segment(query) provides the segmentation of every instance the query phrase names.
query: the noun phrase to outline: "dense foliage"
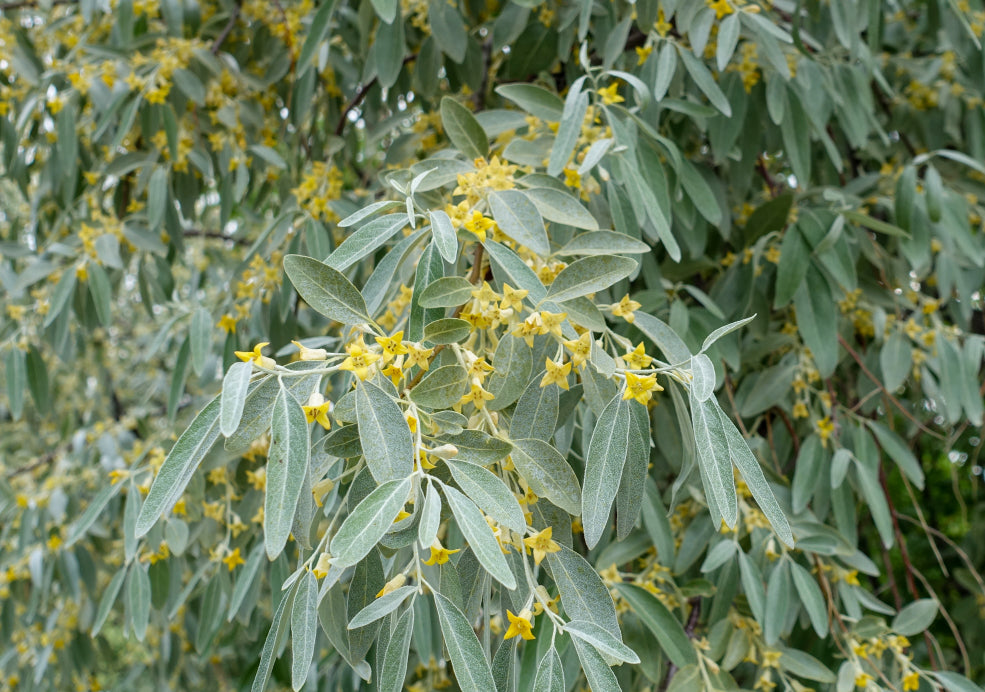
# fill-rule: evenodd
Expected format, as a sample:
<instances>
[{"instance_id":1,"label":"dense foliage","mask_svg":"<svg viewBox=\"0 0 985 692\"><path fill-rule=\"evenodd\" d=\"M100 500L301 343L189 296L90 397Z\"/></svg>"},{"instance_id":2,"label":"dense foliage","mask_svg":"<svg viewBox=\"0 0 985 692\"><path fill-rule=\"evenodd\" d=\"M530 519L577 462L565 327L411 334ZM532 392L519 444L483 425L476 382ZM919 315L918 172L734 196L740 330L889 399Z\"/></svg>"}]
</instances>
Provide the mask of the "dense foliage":
<instances>
[{"instance_id":1,"label":"dense foliage","mask_svg":"<svg viewBox=\"0 0 985 692\"><path fill-rule=\"evenodd\" d=\"M49 0L0 3L0 352L5 393L0 409L0 689L293 689L637 690L976 690L985 676L985 536L981 485L985 158L985 11L980 0L637 0L272 0Z\"/></svg>"}]
</instances>

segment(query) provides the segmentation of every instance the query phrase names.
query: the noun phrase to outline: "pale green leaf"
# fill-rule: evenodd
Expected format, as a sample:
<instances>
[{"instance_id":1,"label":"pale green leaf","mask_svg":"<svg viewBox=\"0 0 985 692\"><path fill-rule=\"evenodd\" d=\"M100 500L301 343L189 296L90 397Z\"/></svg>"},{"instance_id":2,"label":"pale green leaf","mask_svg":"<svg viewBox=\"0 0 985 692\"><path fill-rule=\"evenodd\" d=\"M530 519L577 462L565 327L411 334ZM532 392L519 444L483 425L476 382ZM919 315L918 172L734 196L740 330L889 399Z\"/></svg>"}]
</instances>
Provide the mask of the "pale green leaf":
<instances>
[{"instance_id":1,"label":"pale green leaf","mask_svg":"<svg viewBox=\"0 0 985 692\"><path fill-rule=\"evenodd\" d=\"M618 490L626 457L630 424L630 414L629 403L617 394L607 405L600 416L593 432L585 462L585 475L582 493L582 519L586 544L591 549L597 544L609 524L610 511Z\"/></svg>"},{"instance_id":2,"label":"pale green leaf","mask_svg":"<svg viewBox=\"0 0 985 692\"><path fill-rule=\"evenodd\" d=\"M540 439L528 438L513 440L514 445L512 459L519 473L526 481L535 494L546 499L572 515L580 514L582 501L580 484L574 471L562 455L551 445Z\"/></svg>"},{"instance_id":3,"label":"pale green leaf","mask_svg":"<svg viewBox=\"0 0 985 692\"><path fill-rule=\"evenodd\" d=\"M441 630L458 683L463 692L490 692L496 688L490 668L476 634L462 612L446 597L439 593L435 593L434 598Z\"/></svg>"},{"instance_id":4,"label":"pale green leaf","mask_svg":"<svg viewBox=\"0 0 985 692\"><path fill-rule=\"evenodd\" d=\"M223 380L221 399L220 430L225 437L232 435L238 427L242 416L252 372L252 362L239 361L232 364Z\"/></svg>"},{"instance_id":5,"label":"pale green leaf","mask_svg":"<svg viewBox=\"0 0 985 692\"><path fill-rule=\"evenodd\" d=\"M392 525L394 520L402 508L410 493L412 482L409 474L406 478L384 482L366 496L347 517L333 538L331 544L331 551L336 565L343 567L355 565L373 548Z\"/></svg>"},{"instance_id":6,"label":"pale green leaf","mask_svg":"<svg viewBox=\"0 0 985 692\"><path fill-rule=\"evenodd\" d=\"M516 580L492 532L483 515L473 501L455 489L447 485L443 488L445 496L458 524L459 528L482 565L490 575L510 590L517 588Z\"/></svg>"},{"instance_id":7,"label":"pale green leaf","mask_svg":"<svg viewBox=\"0 0 985 692\"><path fill-rule=\"evenodd\" d=\"M290 534L293 519L308 468L310 445L309 429L304 410L283 386L274 404L271 421L271 439L266 470L266 488L263 523L264 531L264 541L268 559L272 560L282 552Z\"/></svg>"},{"instance_id":8,"label":"pale green leaf","mask_svg":"<svg viewBox=\"0 0 985 692\"><path fill-rule=\"evenodd\" d=\"M537 208L523 192L516 190L492 191L488 197L491 212L500 229L508 236L520 244L541 255L550 255L550 245L542 217Z\"/></svg>"},{"instance_id":9,"label":"pale green leaf","mask_svg":"<svg viewBox=\"0 0 985 692\"><path fill-rule=\"evenodd\" d=\"M473 114L465 107L450 97L446 96L441 100L440 111L443 127L449 139L456 148L470 159L481 158L487 155L489 147L488 138Z\"/></svg>"},{"instance_id":10,"label":"pale green leaf","mask_svg":"<svg viewBox=\"0 0 985 692\"><path fill-rule=\"evenodd\" d=\"M359 438L367 465L377 483L409 477L413 469L414 443L408 424L398 404L384 391L372 383L360 381L355 390L356 419L359 427Z\"/></svg>"},{"instance_id":11,"label":"pale green leaf","mask_svg":"<svg viewBox=\"0 0 985 692\"><path fill-rule=\"evenodd\" d=\"M312 572L307 570L299 582L292 606L291 621L292 665L292 688L296 691L301 689L307 679L308 671L314 655L314 649L317 637L318 580Z\"/></svg>"},{"instance_id":12,"label":"pale green leaf","mask_svg":"<svg viewBox=\"0 0 985 692\"><path fill-rule=\"evenodd\" d=\"M614 636L609 632L593 622L584 620L572 620L564 625L564 631L592 645L602 653L618 660L633 664L640 663L639 656L619 639Z\"/></svg>"},{"instance_id":13,"label":"pale green leaf","mask_svg":"<svg viewBox=\"0 0 985 692\"><path fill-rule=\"evenodd\" d=\"M581 258L566 266L555 278L549 287L546 298L557 302L568 300L600 291L627 277L639 267L637 260L613 255L603 256L599 255Z\"/></svg>"},{"instance_id":14,"label":"pale green leaf","mask_svg":"<svg viewBox=\"0 0 985 692\"><path fill-rule=\"evenodd\" d=\"M938 614L939 606L935 598L919 599L909 604L900 611L893 620L891 627L897 633L908 637L917 635L926 630L932 623Z\"/></svg>"},{"instance_id":15,"label":"pale green leaf","mask_svg":"<svg viewBox=\"0 0 985 692\"><path fill-rule=\"evenodd\" d=\"M526 528L526 522L521 508L514 495L499 477L479 465L448 459L446 463L450 470L455 481L465 494L482 509L484 513L516 533L523 534Z\"/></svg>"},{"instance_id":16,"label":"pale green leaf","mask_svg":"<svg viewBox=\"0 0 985 692\"><path fill-rule=\"evenodd\" d=\"M358 324L370 322L364 298L350 281L337 270L309 257L298 255L289 255L284 258L285 271L301 297L316 311L328 318L346 324Z\"/></svg>"}]
</instances>

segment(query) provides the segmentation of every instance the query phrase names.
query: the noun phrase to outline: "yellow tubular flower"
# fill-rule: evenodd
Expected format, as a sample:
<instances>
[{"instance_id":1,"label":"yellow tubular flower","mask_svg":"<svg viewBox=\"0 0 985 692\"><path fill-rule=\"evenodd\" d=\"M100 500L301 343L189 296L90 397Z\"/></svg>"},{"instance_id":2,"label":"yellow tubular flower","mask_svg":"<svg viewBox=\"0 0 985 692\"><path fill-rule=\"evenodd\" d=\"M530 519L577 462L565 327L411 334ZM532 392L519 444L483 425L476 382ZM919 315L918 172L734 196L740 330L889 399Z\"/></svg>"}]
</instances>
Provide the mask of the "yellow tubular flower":
<instances>
[{"instance_id":1,"label":"yellow tubular flower","mask_svg":"<svg viewBox=\"0 0 985 692\"><path fill-rule=\"evenodd\" d=\"M626 372L626 389L623 395L623 400L635 399L638 402L644 405L648 404L652 397L654 391L663 391L663 388L657 383L655 375L643 376L638 376L631 372Z\"/></svg>"},{"instance_id":2,"label":"yellow tubular flower","mask_svg":"<svg viewBox=\"0 0 985 692\"><path fill-rule=\"evenodd\" d=\"M327 553L322 553L319 557L317 562L312 571L316 578L321 579L326 577L331 566L331 556Z\"/></svg>"},{"instance_id":3,"label":"yellow tubular flower","mask_svg":"<svg viewBox=\"0 0 985 692\"><path fill-rule=\"evenodd\" d=\"M518 313L523 310L523 299L527 297L529 291L514 289L504 282L503 287L503 298L500 304L501 310L515 309Z\"/></svg>"},{"instance_id":4,"label":"yellow tubular flower","mask_svg":"<svg viewBox=\"0 0 985 692\"><path fill-rule=\"evenodd\" d=\"M591 353L592 341L592 337L591 332L585 332L576 340L570 340L562 342L572 352L572 363L575 368L580 367L589 357Z\"/></svg>"},{"instance_id":5,"label":"yellow tubular flower","mask_svg":"<svg viewBox=\"0 0 985 692\"><path fill-rule=\"evenodd\" d=\"M460 551L459 549L449 550L443 547L440 542L436 539L430 547L430 555L429 559L424 561L424 565L439 565L447 563L449 560L449 556Z\"/></svg>"},{"instance_id":6,"label":"yellow tubular flower","mask_svg":"<svg viewBox=\"0 0 985 692\"><path fill-rule=\"evenodd\" d=\"M379 598L387 594L392 592L401 587L406 583L407 579L406 575L402 574L398 574L398 575L386 583L382 589L375 596Z\"/></svg>"},{"instance_id":7,"label":"yellow tubular flower","mask_svg":"<svg viewBox=\"0 0 985 692\"><path fill-rule=\"evenodd\" d=\"M919 689L920 681L920 677L918 671L912 670L903 677L903 688L904 692L915 691Z\"/></svg>"},{"instance_id":8,"label":"yellow tubular flower","mask_svg":"<svg viewBox=\"0 0 985 692\"><path fill-rule=\"evenodd\" d=\"M561 325L567 317L567 313L552 313L543 311L539 313L541 321L540 334L552 334L558 338L562 338L562 332Z\"/></svg>"},{"instance_id":9,"label":"yellow tubular flower","mask_svg":"<svg viewBox=\"0 0 985 692\"><path fill-rule=\"evenodd\" d=\"M424 370L429 370L430 358L434 352L433 348L426 349L415 343L407 343L407 360L403 367L408 369L415 365L419 366Z\"/></svg>"},{"instance_id":10,"label":"yellow tubular flower","mask_svg":"<svg viewBox=\"0 0 985 692\"><path fill-rule=\"evenodd\" d=\"M314 392L309 398L307 404L302 407L308 423L318 422L325 430L331 429L331 423L328 417L328 413L331 407L331 402L325 400L323 396L318 392Z\"/></svg>"},{"instance_id":11,"label":"yellow tubular flower","mask_svg":"<svg viewBox=\"0 0 985 692\"><path fill-rule=\"evenodd\" d=\"M492 289L486 281L483 281L481 288L472 290L470 295L484 307L491 302L499 301L502 297L494 291Z\"/></svg>"},{"instance_id":12,"label":"yellow tubular flower","mask_svg":"<svg viewBox=\"0 0 985 692\"><path fill-rule=\"evenodd\" d=\"M472 384L469 392L460 399L459 405L463 405L472 402L477 410L485 408L485 402L493 399L494 395L486 390L480 385L476 384Z\"/></svg>"},{"instance_id":13,"label":"yellow tubular flower","mask_svg":"<svg viewBox=\"0 0 985 692\"><path fill-rule=\"evenodd\" d=\"M245 561L241 555L239 547L237 548L221 560L227 567L230 572L234 570L236 566L245 564Z\"/></svg>"},{"instance_id":14,"label":"yellow tubular flower","mask_svg":"<svg viewBox=\"0 0 985 692\"><path fill-rule=\"evenodd\" d=\"M556 542L552 540L552 527L548 526L547 528L532 536L523 539L524 545L533 552L535 564L539 565L546 555L550 553L558 552L561 548Z\"/></svg>"},{"instance_id":15,"label":"yellow tubular flower","mask_svg":"<svg viewBox=\"0 0 985 692\"><path fill-rule=\"evenodd\" d=\"M493 227L495 223L493 220L483 216L481 212L476 211L472 213L472 218L464 224L464 228L474 234L479 238L480 242L484 242L486 238L486 231Z\"/></svg>"},{"instance_id":16,"label":"yellow tubular flower","mask_svg":"<svg viewBox=\"0 0 985 692\"><path fill-rule=\"evenodd\" d=\"M297 341L292 340L292 344L298 347L299 351L299 359L302 361L322 361L328 358L328 352L323 348L313 349L309 348Z\"/></svg>"},{"instance_id":17,"label":"yellow tubular flower","mask_svg":"<svg viewBox=\"0 0 985 692\"><path fill-rule=\"evenodd\" d=\"M275 367L276 363L272 358L262 355L261 350L270 344L267 342L263 342L254 346L253 351L235 351L234 353L241 361L248 362L252 362L258 367L262 369L271 369Z\"/></svg>"},{"instance_id":18,"label":"yellow tubular flower","mask_svg":"<svg viewBox=\"0 0 985 692\"><path fill-rule=\"evenodd\" d=\"M649 366L653 359L644 352L644 345L641 341L635 349L624 356L624 359L630 367L635 370L643 369Z\"/></svg>"},{"instance_id":19,"label":"yellow tubular flower","mask_svg":"<svg viewBox=\"0 0 985 692\"><path fill-rule=\"evenodd\" d=\"M546 373L539 384L541 388L545 387L551 384L556 384L564 390L568 390L569 388L567 377L571 370L572 364L570 361L561 365L549 359L545 360Z\"/></svg>"},{"instance_id":20,"label":"yellow tubular flower","mask_svg":"<svg viewBox=\"0 0 985 692\"><path fill-rule=\"evenodd\" d=\"M374 353L367 350L361 339L346 346L346 350L349 355L339 367L339 369L353 372L361 380L365 380L368 376L370 367L381 357L380 354Z\"/></svg>"},{"instance_id":21,"label":"yellow tubular flower","mask_svg":"<svg viewBox=\"0 0 985 692\"><path fill-rule=\"evenodd\" d=\"M598 93L602 98L603 104L610 105L624 102L624 98L618 94L618 82L614 82L607 87L598 89Z\"/></svg>"},{"instance_id":22,"label":"yellow tubular flower","mask_svg":"<svg viewBox=\"0 0 985 692\"><path fill-rule=\"evenodd\" d=\"M510 624L504 636L504 641L519 635L525 640L532 640L535 638L532 632L533 623L532 622L533 615L529 609L523 609L519 615L514 615L511 610L507 610L507 614Z\"/></svg>"},{"instance_id":23,"label":"yellow tubular flower","mask_svg":"<svg viewBox=\"0 0 985 692\"><path fill-rule=\"evenodd\" d=\"M611 311L614 316L622 317L628 322L632 324L634 320L633 312L641 307L640 303L629 298L628 294L622 298L618 304L612 306Z\"/></svg>"},{"instance_id":24,"label":"yellow tubular flower","mask_svg":"<svg viewBox=\"0 0 985 692\"><path fill-rule=\"evenodd\" d=\"M408 347L402 343L404 331L399 331L390 337L376 337L375 340L382 348L383 363L387 363L394 358L408 353Z\"/></svg>"}]
</instances>

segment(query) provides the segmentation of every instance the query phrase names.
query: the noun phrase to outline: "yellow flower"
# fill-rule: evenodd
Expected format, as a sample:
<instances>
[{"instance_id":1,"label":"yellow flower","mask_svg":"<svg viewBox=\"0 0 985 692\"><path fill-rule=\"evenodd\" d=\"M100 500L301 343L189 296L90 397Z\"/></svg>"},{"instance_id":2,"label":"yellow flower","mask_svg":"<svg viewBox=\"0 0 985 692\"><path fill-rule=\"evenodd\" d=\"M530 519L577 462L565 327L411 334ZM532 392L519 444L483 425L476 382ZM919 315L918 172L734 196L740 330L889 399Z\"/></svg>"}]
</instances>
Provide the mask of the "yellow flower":
<instances>
[{"instance_id":1,"label":"yellow flower","mask_svg":"<svg viewBox=\"0 0 985 692\"><path fill-rule=\"evenodd\" d=\"M464 224L464 228L474 234L479 238L480 242L484 242L486 238L486 232L496 224L493 220L486 217L480 212L474 211L471 219Z\"/></svg>"},{"instance_id":2,"label":"yellow flower","mask_svg":"<svg viewBox=\"0 0 985 692\"><path fill-rule=\"evenodd\" d=\"M657 20L654 24L654 28L660 37L666 37L669 32L674 26L666 20L663 9L659 9L658 12Z\"/></svg>"},{"instance_id":3,"label":"yellow flower","mask_svg":"<svg viewBox=\"0 0 985 692\"><path fill-rule=\"evenodd\" d=\"M246 474L247 476L247 481L255 490L265 490L266 484L266 471L265 467L261 467L255 470L247 470Z\"/></svg>"},{"instance_id":4,"label":"yellow flower","mask_svg":"<svg viewBox=\"0 0 985 692\"><path fill-rule=\"evenodd\" d=\"M624 356L624 359L630 367L635 370L643 369L648 367L653 359L644 352L644 345L641 341L635 349Z\"/></svg>"},{"instance_id":5,"label":"yellow flower","mask_svg":"<svg viewBox=\"0 0 985 692\"><path fill-rule=\"evenodd\" d=\"M383 363L387 363L394 358L400 355L404 355L408 353L408 347L402 343L404 331L398 331L393 336L387 337L376 337L375 340L382 348Z\"/></svg>"},{"instance_id":6,"label":"yellow flower","mask_svg":"<svg viewBox=\"0 0 985 692\"><path fill-rule=\"evenodd\" d=\"M305 346L298 341L292 340L292 344L298 347L299 351L299 359L302 361L324 361L328 356L328 352L324 349L320 348L316 349L312 349Z\"/></svg>"},{"instance_id":7,"label":"yellow flower","mask_svg":"<svg viewBox=\"0 0 985 692\"><path fill-rule=\"evenodd\" d=\"M471 290L471 296L484 308L491 302L499 301L502 297L494 291L492 289L486 281L483 281L481 288Z\"/></svg>"},{"instance_id":8,"label":"yellow flower","mask_svg":"<svg viewBox=\"0 0 985 692\"><path fill-rule=\"evenodd\" d=\"M258 367L262 369L271 369L276 366L276 362L271 358L262 355L261 350L270 344L268 342L263 342L254 346L252 352L242 351L234 351L235 355L242 361L247 362L252 362Z\"/></svg>"},{"instance_id":9,"label":"yellow flower","mask_svg":"<svg viewBox=\"0 0 985 692\"><path fill-rule=\"evenodd\" d=\"M472 402L477 410L485 408L485 402L493 399L494 395L484 389L481 385L472 383L470 392L463 396L457 404L462 405Z\"/></svg>"},{"instance_id":10,"label":"yellow flower","mask_svg":"<svg viewBox=\"0 0 985 692\"><path fill-rule=\"evenodd\" d=\"M419 366L423 370L429 370L430 359L434 352L433 348L424 348L418 344L412 343L407 343L408 357L404 367L406 370L415 365Z\"/></svg>"},{"instance_id":11,"label":"yellow flower","mask_svg":"<svg viewBox=\"0 0 985 692\"><path fill-rule=\"evenodd\" d=\"M585 332L576 340L568 340L563 342L566 347L572 352L572 363L575 368L579 367L590 357L592 342L591 332Z\"/></svg>"},{"instance_id":12,"label":"yellow flower","mask_svg":"<svg viewBox=\"0 0 985 692\"><path fill-rule=\"evenodd\" d=\"M633 312L641 307L640 303L631 299L627 294L621 299L619 303L612 306L611 311L614 316L623 317L628 323L632 324L634 320Z\"/></svg>"},{"instance_id":13,"label":"yellow flower","mask_svg":"<svg viewBox=\"0 0 985 692\"><path fill-rule=\"evenodd\" d=\"M642 47L637 46L636 51L638 58L638 65L643 65L651 54L653 49L653 45L650 45Z\"/></svg>"},{"instance_id":14,"label":"yellow flower","mask_svg":"<svg viewBox=\"0 0 985 692\"><path fill-rule=\"evenodd\" d=\"M365 380L368 376L370 367L381 357L380 354L374 353L367 350L364 343L360 339L346 346L346 351L348 356L339 367L339 369L353 372L360 380Z\"/></svg>"},{"instance_id":15,"label":"yellow flower","mask_svg":"<svg viewBox=\"0 0 985 692\"><path fill-rule=\"evenodd\" d=\"M567 317L567 313L553 313L541 311L539 314L541 322L539 332L541 334L552 334L558 338L562 338L562 332L561 325Z\"/></svg>"},{"instance_id":16,"label":"yellow flower","mask_svg":"<svg viewBox=\"0 0 985 692\"><path fill-rule=\"evenodd\" d=\"M707 0L707 4L716 14L716 18L720 20L734 12L734 10L729 4L728 0Z\"/></svg>"},{"instance_id":17,"label":"yellow flower","mask_svg":"<svg viewBox=\"0 0 985 692\"><path fill-rule=\"evenodd\" d=\"M308 423L318 422L325 430L330 430L331 423L328 417L328 413L331 407L331 402L325 400L323 396L317 392L313 392L309 398L307 404L302 407Z\"/></svg>"},{"instance_id":18,"label":"yellow flower","mask_svg":"<svg viewBox=\"0 0 985 692\"><path fill-rule=\"evenodd\" d=\"M607 87L598 89L598 93L602 98L603 104L610 105L620 103L624 101L624 98L617 93L618 89L618 82L614 82Z\"/></svg>"},{"instance_id":19,"label":"yellow flower","mask_svg":"<svg viewBox=\"0 0 985 692\"><path fill-rule=\"evenodd\" d=\"M567 377L571 370L572 364L570 361L562 365L554 362L550 359L545 359L546 373L539 384L541 388L545 387L551 384L556 384L563 389L568 390L569 388Z\"/></svg>"},{"instance_id":20,"label":"yellow flower","mask_svg":"<svg viewBox=\"0 0 985 692\"><path fill-rule=\"evenodd\" d=\"M815 423L815 427L818 435L822 441L822 445L826 447L829 439L834 432L835 428L834 422L827 416L826 416Z\"/></svg>"},{"instance_id":21,"label":"yellow flower","mask_svg":"<svg viewBox=\"0 0 985 692\"><path fill-rule=\"evenodd\" d=\"M865 688L867 687L872 678L869 674L863 672L859 672L856 676L854 682L856 687Z\"/></svg>"},{"instance_id":22,"label":"yellow flower","mask_svg":"<svg viewBox=\"0 0 985 692\"><path fill-rule=\"evenodd\" d=\"M430 555L429 559L424 561L424 564L429 565L439 565L447 563L450 555L459 552L459 549L449 550L443 547L440 542L436 539L430 547Z\"/></svg>"},{"instance_id":23,"label":"yellow flower","mask_svg":"<svg viewBox=\"0 0 985 692\"><path fill-rule=\"evenodd\" d=\"M327 553L323 552L319 557L315 566L312 571L312 572L316 578L321 579L327 575L331 565L331 556Z\"/></svg>"},{"instance_id":24,"label":"yellow flower","mask_svg":"<svg viewBox=\"0 0 985 692\"><path fill-rule=\"evenodd\" d=\"M390 379L394 386L396 387L403 376L403 371L400 365L393 363L380 370L382 374Z\"/></svg>"},{"instance_id":25,"label":"yellow flower","mask_svg":"<svg viewBox=\"0 0 985 692\"><path fill-rule=\"evenodd\" d=\"M503 287L503 298L500 304L501 310L514 309L518 312L523 311L523 300L528 295L529 291L524 289L514 289L504 282Z\"/></svg>"},{"instance_id":26,"label":"yellow flower","mask_svg":"<svg viewBox=\"0 0 985 692\"><path fill-rule=\"evenodd\" d=\"M515 336L523 338L528 347L532 349L534 342L534 337L539 334L542 326L542 321L539 313L533 313L526 318L523 322L519 323L512 333Z\"/></svg>"},{"instance_id":27,"label":"yellow flower","mask_svg":"<svg viewBox=\"0 0 985 692\"><path fill-rule=\"evenodd\" d=\"M507 610L507 614L510 624L504 636L504 641L519 635L525 640L532 640L535 638L532 632L532 612L528 609L523 609L519 615L514 615L511 610Z\"/></svg>"},{"instance_id":28,"label":"yellow flower","mask_svg":"<svg viewBox=\"0 0 985 692\"><path fill-rule=\"evenodd\" d=\"M237 548L221 560L227 567L230 572L234 570L239 565L245 564L245 561L241 555L240 548Z\"/></svg>"},{"instance_id":29,"label":"yellow flower","mask_svg":"<svg viewBox=\"0 0 985 692\"><path fill-rule=\"evenodd\" d=\"M550 553L558 552L561 548L556 542L552 540L552 527L548 526L547 528L532 536L523 539L524 545L533 552L535 564L539 565L546 555Z\"/></svg>"},{"instance_id":30,"label":"yellow flower","mask_svg":"<svg viewBox=\"0 0 985 692\"><path fill-rule=\"evenodd\" d=\"M808 408L804 402L798 402L794 404L792 411L794 419L807 418L809 415Z\"/></svg>"},{"instance_id":31,"label":"yellow flower","mask_svg":"<svg viewBox=\"0 0 985 692\"><path fill-rule=\"evenodd\" d=\"M401 587L407 582L407 576L401 573L386 583L382 589L376 594L377 599L392 592Z\"/></svg>"},{"instance_id":32,"label":"yellow flower","mask_svg":"<svg viewBox=\"0 0 985 692\"><path fill-rule=\"evenodd\" d=\"M222 316L217 324L217 326L223 329L227 333L232 333L236 331L237 320L230 314L227 313Z\"/></svg>"},{"instance_id":33,"label":"yellow flower","mask_svg":"<svg viewBox=\"0 0 985 692\"><path fill-rule=\"evenodd\" d=\"M623 395L623 400L634 399L641 404L647 405L651 399L654 391L658 392L663 391L663 387L658 384L656 380L656 375L642 376L638 376L631 372L626 372L626 389Z\"/></svg>"},{"instance_id":34,"label":"yellow flower","mask_svg":"<svg viewBox=\"0 0 985 692\"><path fill-rule=\"evenodd\" d=\"M109 474L111 481L111 485L114 485L129 477L129 471L126 469L113 469Z\"/></svg>"},{"instance_id":35,"label":"yellow flower","mask_svg":"<svg viewBox=\"0 0 985 692\"><path fill-rule=\"evenodd\" d=\"M568 168L564 168L563 173L565 178L564 183L566 186L576 189L581 189L581 177L579 173L576 169Z\"/></svg>"},{"instance_id":36,"label":"yellow flower","mask_svg":"<svg viewBox=\"0 0 985 692\"><path fill-rule=\"evenodd\" d=\"M780 668L779 663L782 653L777 650L765 650L763 653L762 667L767 668Z\"/></svg>"}]
</instances>

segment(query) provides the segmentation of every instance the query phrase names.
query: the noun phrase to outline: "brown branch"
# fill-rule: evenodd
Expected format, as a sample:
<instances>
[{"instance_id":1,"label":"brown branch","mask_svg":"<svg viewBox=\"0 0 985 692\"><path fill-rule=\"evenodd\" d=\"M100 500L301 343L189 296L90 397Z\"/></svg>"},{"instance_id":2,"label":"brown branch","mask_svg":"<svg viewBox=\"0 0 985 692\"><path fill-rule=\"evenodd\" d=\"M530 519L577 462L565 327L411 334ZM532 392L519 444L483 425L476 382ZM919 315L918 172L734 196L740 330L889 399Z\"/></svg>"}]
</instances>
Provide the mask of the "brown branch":
<instances>
[{"instance_id":1,"label":"brown branch","mask_svg":"<svg viewBox=\"0 0 985 692\"><path fill-rule=\"evenodd\" d=\"M688 600L691 610L684 630L689 640L693 639L695 630L700 616L701 601L700 597L693 597ZM668 688L673 678L678 671L678 667L672 662L669 662L666 674L659 687L657 692L665 692Z\"/></svg>"},{"instance_id":2,"label":"brown branch","mask_svg":"<svg viewBox=\"0 0 985 692\"><path fill-rule=\"evenodd\" d=\"M227 39L235 25L240 15L241 9L239 3L235 4L228 21L219 35L215 40L211 49L212 54L217 55L224 41Z\"/></svg>"},{"instance_id":3,"label":"brown branch","mask_svg":"<svg viewBox=\"0 0 985 692\"><path fill-rule=\"evenodd\" d=\"M778 406L774 406L773 409L781 419L788 431L791 437L794 449L794 458L799 455L800 445L799 437L796 433L792 422L784 410Z\"/></svg>"},{"instance_id":4,"label":"brown branch","mask_svg":"<svg viewBox=\"0 0 985 692\"><path fill-rule=\"evenodd\" d=\"M780 194L782 186L772 177L767 168L762 153L757 158L756 165L756 169L767 184L770 190L771 197L776 197Z\"/></svg>"},{"instance_id":5,"label":"brown branch","mask_svg":"<svg viewBox=\"0 0 985 692\"><path fill-rule=\"evenodd\" d=\"M361 87L346 105L343 110L335 129L335 135L340 136L343 134L349 113L359 106L370 90L377 82L377 77L374 76L371 80ZM405 57L401 63L405 65L417 58L417 54L412 54Z\"/></svg>"},{"instance_id":6,"label":"brown branch","mask_svg":"<svg viewBox=\"0 0 985 692\"><path fill-rule=\"evenodd\" d=\"M940 440L946 440L945 436L930 429L916 418L913 414L909 412L897 398L890 393L876 376L870 371L861 358L861 357L846 341L840 333L838 339L840 344L849 353L859 366L863 373L880 389L890 402L894 404L904 416L918 427L922 431Z\"/></svg>"}]
</instances>

